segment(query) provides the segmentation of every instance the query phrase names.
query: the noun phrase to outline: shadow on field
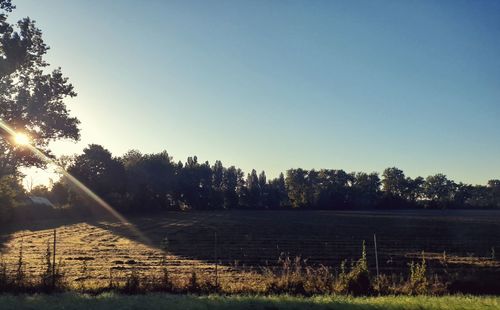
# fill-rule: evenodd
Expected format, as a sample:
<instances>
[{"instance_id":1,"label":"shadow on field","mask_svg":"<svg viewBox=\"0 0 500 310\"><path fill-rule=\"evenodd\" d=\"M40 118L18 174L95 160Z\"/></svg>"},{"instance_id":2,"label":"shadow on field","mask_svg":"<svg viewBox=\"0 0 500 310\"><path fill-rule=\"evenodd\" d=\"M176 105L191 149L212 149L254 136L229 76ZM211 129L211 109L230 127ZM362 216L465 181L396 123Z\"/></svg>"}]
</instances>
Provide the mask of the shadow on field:
<instances>
[{"instance_id":1,"label":"shadow on field","mask_svg":"<svg viewBox=\"0 0 500 310\"><path fill-rule=\"evenodd\" d=\"M10 238L10 234L23 230L30 231L46 230L83 222L109 231L117 235L142 243L141 233L152 242L147 245L160 249L166 247L167 251L177 256L227 265L263 265L275 263L281 253L304 258L311 264L338 266L341 261L360 257L362 242L366 241L368 261L374 268L373 234L377 234L379 262L382 270L391 272L406 269L408 261L418 259L421 252L453 255L468 258L468 263L475 263L474 258L495 257L494 251L500 249L500 212L488 211L440 210L364 211L253 211L166 212L145 216L128 216L129 226L108 217L99 208L85 214L66 210L51 213L46 210L31 210L18 210L15 220L9 225L3 226L0 232L0 249ZM42 220L48 213L52 219ZM137 230L129 229L132 224Z\"/></svg>"},{"instance_id":2,"label":"shadow on field","mask_svg":"<svg viewBox=\"0 0 500 310\"><path fill-rule=\"evenodd\" d=\"M53 219L39 220L45 211L41 210L32 211L20 210L16 220L0 232L0 247L10 240L11 234L20 231L35 231L52 229L83 222L109 231L114 234L141 243L145 242L137 232L138 230L152 242L148 245L158 249L166 248L170 254L187 259L198 260L241 268L260 266L274 266L282 252L291 257L300 256L310 265L324 265L338 267L343 260L349 261L360 257L362 242L366 240L367 256L370 270L375 270L375 260L373 246L373 233L377 234L379 263L381 272L399 274L407 271L409 261L419 261L424 250L431 273L443 271L444 266L440 259L445 254L448 258L446 265L447 273L479 271L498 275L498 255L494 256L494 249L500 249L500 212L461 210L343 211L227 211L167 212L143 216L128 216L128 220L137 230L107 217L100 209L84 215L71 211L60 211ZM453 263L453 257L461 259Z\"/></svg>"},{"instance_id":3,"label":"shadow on field","mask_svg":"<svg viewBox=\"0 0 500 310\"><path fill-rule=\"evenodd\" d=\"M374 268L373 234L377 235L378 256L381 270L389 272L407 270L410 260L419 260L422 252L428 253L427 257L432 267L433 259L437 263L444 252L449 257L461 257L466 259L455 264L458 268L460 264L483 267L484 258L492 258L496 262L495 249L500 249L500 212L473 212L451 210L441 211L420 211L325 211L250 211L170 212L144 217L129 217L130 222L150 240L153 246L160 248L165 245L169 253L187 258L215 262L226 265L257 265L262 266L275 263L282 253L307 259L309 264L322 264L332 266L339 266L341 261L355 259L360 256L363 241L366 241L368 261ZM136 241L141 241L124 227L119 225L109 225L100 221L99 227Z\"/></svg>"}]
</instances>

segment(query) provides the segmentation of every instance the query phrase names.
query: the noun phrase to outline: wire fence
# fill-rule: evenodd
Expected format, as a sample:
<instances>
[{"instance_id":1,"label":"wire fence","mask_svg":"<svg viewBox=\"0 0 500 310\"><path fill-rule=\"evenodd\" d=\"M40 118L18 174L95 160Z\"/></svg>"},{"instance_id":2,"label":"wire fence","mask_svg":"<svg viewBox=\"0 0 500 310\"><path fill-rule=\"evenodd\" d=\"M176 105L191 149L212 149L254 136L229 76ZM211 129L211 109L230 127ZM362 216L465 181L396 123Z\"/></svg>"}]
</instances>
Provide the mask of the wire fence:
<instances>
[{"instance_id":1,"label":"wire fence","mask_svg":"<svg viewBox=\"0 0 500 310\"><path fill-rule=\"evenodd\" d=\"M435 235L430 238L423 235L406 238L400 235L386 235L365 232L357 235L333 234L329 236L300 233L288 236L277 232L273 238L270 233L260 234L258 228L246 233L221 230L201 226L190 234L179 234L174 231L158 232L151 245L142 244L124 230L98 227L87 224L59 228L55 234L53 230L43 230L31 232L22 231L11 236L4 236L5 241L1 259L4 267L12 272L18 269L20 258L27 274L35 276L43 272L47 265L45 259L48 253L52 255L53 269L58 263L70 279L80 278L84 272L95 280L107 281L111 278L122 278L133 271L152 275L161 273L165 267L173 276L186 277L194 271L218 279L242 279L260 274L265 270L277 272L283 267L280 258L298 259L302 266L325 266L336 271L344 260L349 263L360 258L364 243L369 268L372 273L393 274L406 274L410 261L418 261L425 257L432 272L438 274L477 269L499 271L500 263L494 251L500 247L499 241L486 238L451 238L447 234ZM155 230L155 225L143 225L144 230Z\"/></svg>"}]
</instances>

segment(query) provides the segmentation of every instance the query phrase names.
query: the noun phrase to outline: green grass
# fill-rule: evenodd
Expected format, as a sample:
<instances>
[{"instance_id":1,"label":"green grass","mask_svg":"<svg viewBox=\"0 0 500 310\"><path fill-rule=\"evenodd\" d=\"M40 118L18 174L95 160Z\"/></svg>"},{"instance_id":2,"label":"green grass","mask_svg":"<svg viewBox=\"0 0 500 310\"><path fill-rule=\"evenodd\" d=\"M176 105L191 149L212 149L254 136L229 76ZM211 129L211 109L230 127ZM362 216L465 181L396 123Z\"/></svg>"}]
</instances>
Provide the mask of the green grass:
<instances>
[{"instance_id":1,"label":"green grass","mask_svg":"<svg viewBox=\"0 0 500 310\"><path fill-rule=\"evenodd\" d=\"M414 297L399 296L379 297L364 297L360 298L331 296L303 297L281 296L216 296L171 295L165 294L131 295L121 295L110 293L93 296L74 293L46 295L39 294L33 295L0 295L0 308L5 310L16 309L201 309L316 309L343 309L352 310L385 309L392 310L406 309L500 309L500 297L451 296L437 297L422 296Z\"/></svg>"}]
</instances>

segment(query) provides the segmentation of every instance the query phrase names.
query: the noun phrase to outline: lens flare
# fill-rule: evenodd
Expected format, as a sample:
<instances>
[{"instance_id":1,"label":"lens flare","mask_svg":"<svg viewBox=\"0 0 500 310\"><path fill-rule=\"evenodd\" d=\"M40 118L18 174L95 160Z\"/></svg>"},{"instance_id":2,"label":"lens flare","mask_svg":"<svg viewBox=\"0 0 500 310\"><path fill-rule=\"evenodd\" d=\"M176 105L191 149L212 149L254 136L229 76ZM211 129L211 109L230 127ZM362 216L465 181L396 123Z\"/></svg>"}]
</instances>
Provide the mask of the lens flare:
<instances>
[{"instance_id":1,"label":"lens flare","mask_svg":"<svg viewBox=\"0 0 500 310\"><path fill-rule=\"evenodd\" d=\"M26 134L20 133L16 133L14 136L14 140L17 145L24 146L30 144L30 139Z\"/></svg>"},{"instance_id":2,"label":"lens flare","mask_svg":"<svg viewBox=\"0 0 500 310\"><path fill-rule=\"evenodd\" d=\"M47 156L31 144L29 137L23 134L18 133L3 121L0 118L0 127L10 135L14 137L14 142L27 147L39 158L48 164L54 165L61 174L74 185L89 197L101 207L116 219L127 226L143 243L150 245L151 241L131 223L127 219L81 182L65 170L52 159ZM18 136L20 142L27 142L25 143L18 143Z\"/></svg>"}]
</instances>

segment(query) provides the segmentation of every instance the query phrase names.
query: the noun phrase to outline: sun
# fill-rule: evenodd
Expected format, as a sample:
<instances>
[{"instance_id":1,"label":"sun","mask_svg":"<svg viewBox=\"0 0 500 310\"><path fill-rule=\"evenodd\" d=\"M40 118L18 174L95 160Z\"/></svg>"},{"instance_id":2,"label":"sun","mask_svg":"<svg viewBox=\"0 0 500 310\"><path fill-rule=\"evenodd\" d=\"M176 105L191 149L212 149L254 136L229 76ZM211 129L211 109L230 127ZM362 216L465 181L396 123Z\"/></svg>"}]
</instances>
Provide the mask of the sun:
<instances>
[{"instance_id":1,"label":"sun","mask_svg":"<svg viewBox=\"0 0 500 310\"><path fill-rule=\"evenodd\" d=\"M16 133L14 137L14 140L17 145L26 145L30 144L30 139L26 134L20 133Z\"/></svg>"}]
</instances>

